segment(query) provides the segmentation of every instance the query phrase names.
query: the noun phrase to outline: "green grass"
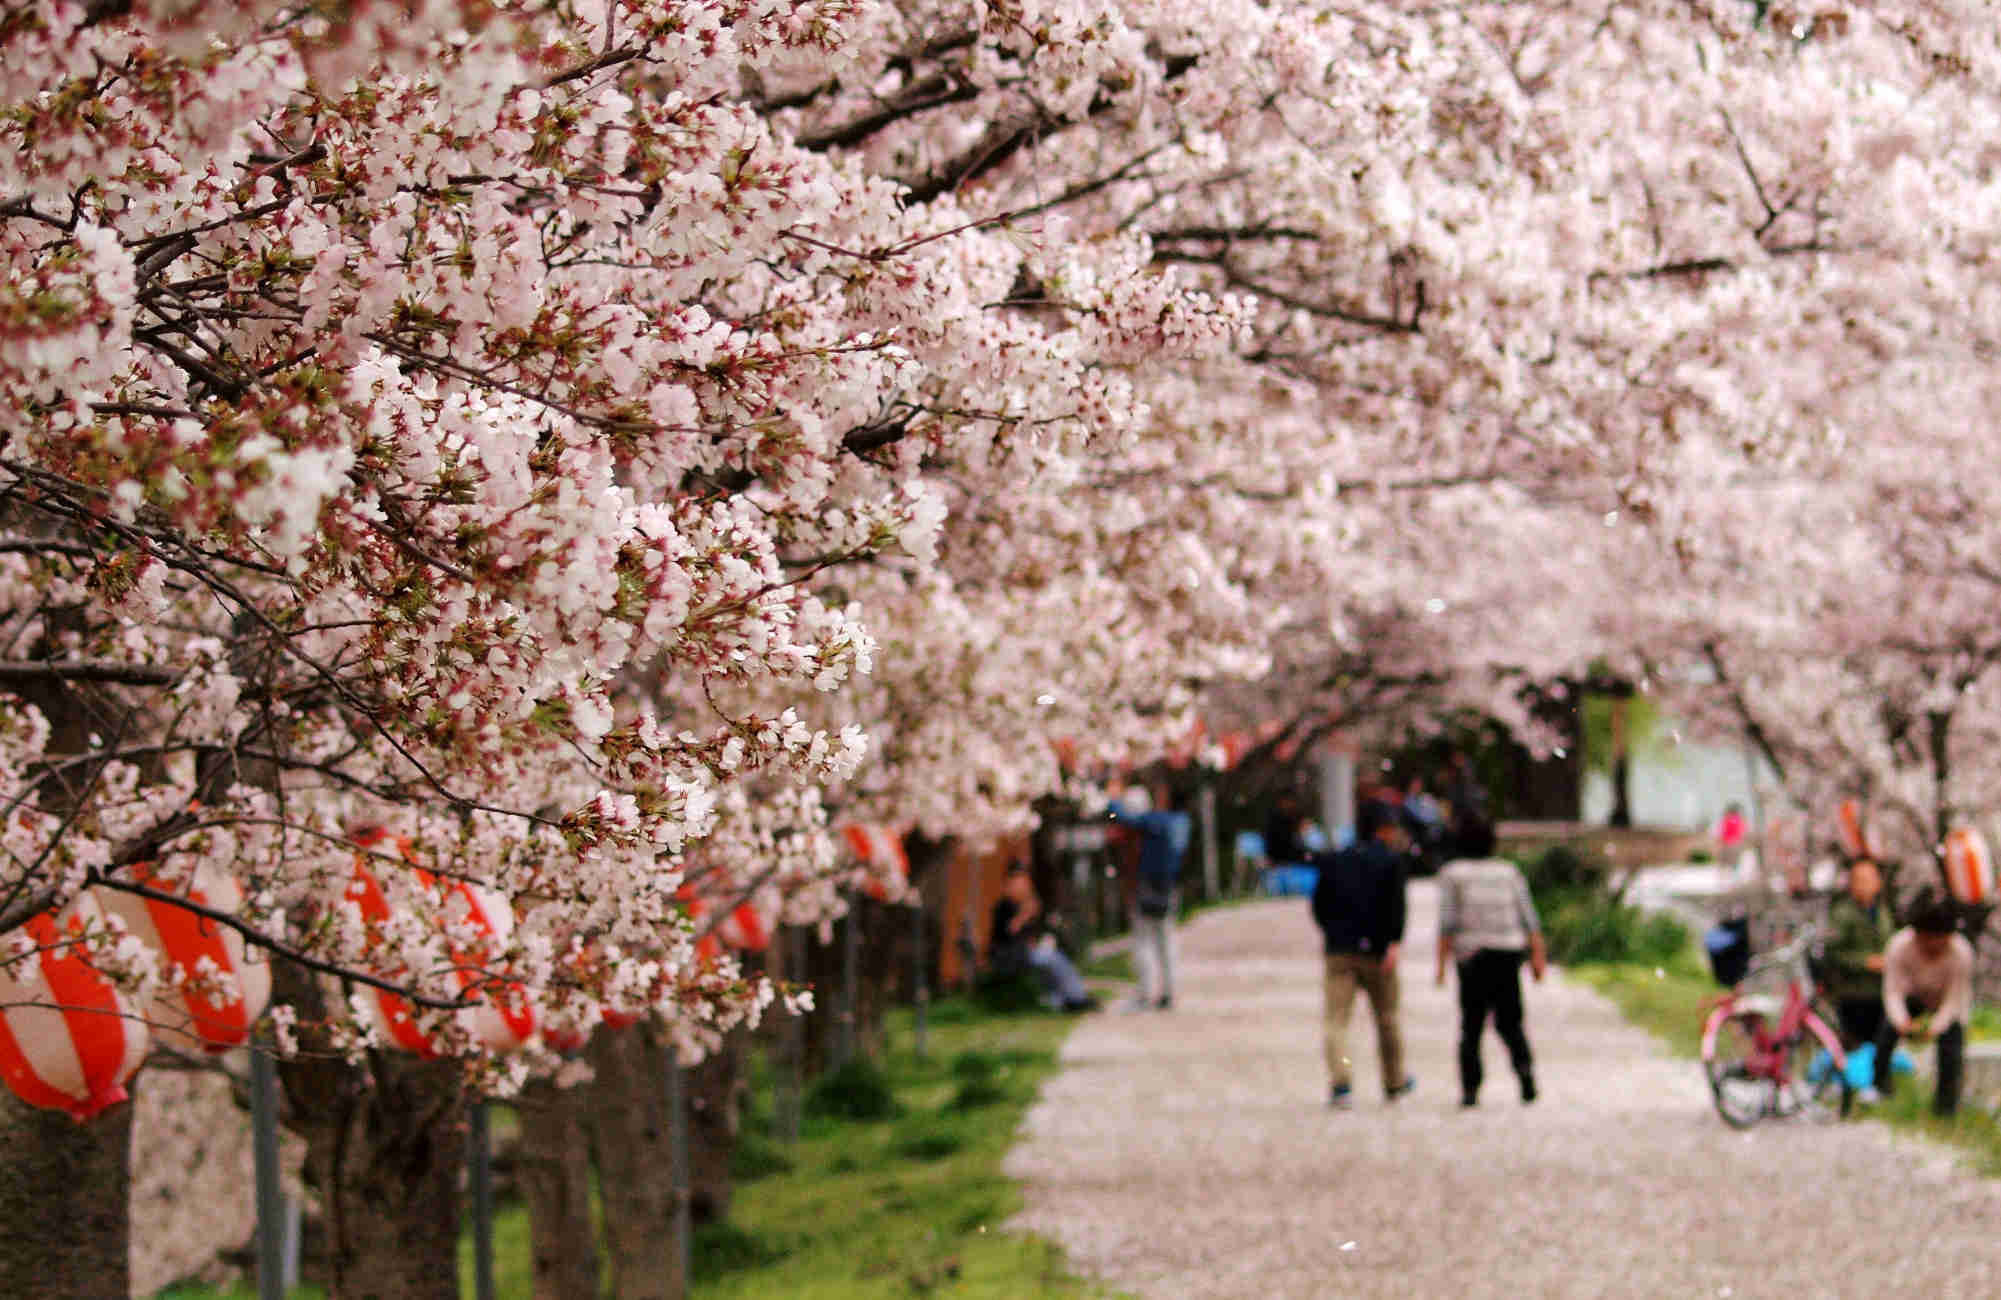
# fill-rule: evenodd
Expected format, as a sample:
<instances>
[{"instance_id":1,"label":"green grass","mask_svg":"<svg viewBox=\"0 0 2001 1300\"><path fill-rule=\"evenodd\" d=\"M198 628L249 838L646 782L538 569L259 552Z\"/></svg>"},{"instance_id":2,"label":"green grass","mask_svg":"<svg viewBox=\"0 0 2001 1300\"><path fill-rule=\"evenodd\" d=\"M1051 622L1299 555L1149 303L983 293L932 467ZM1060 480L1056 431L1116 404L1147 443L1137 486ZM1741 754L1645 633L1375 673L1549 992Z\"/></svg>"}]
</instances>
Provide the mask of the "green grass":
<instances>
[{"instance_id":1,"label":"green grass","mask_svg":"<svg viewBox=\"0 0 2001 1300\"><path fill-rule=\"evenodd\" d=\"M913 1056L909 1014L894 1015L883 1066L900 1114L890 1121L861 1122L810 1118L790 1153L795 1167L739 1188L729 1227L698 1233L695 1296L702 1300L779 1296L810 1300L859 1300L864 1297L1106 1297L1112 1293L1072 1276L1058 1250L1044 1240L1003 1232L1002 1225L1021 1205L1019 1189L999 1171L1019 1120L1056 1063L1056 1052L1075 1019L1041 1012L989 1017L948 998L933 1006L925 1059Z\"/></svg>"},{"instance_id":2,"label":"green grass","mask_svg":"<svg viewBox=\"0 0 2001 1300\"><path fill-rule=\"evenodd\" d=\"M1087 958L1078 967L1080 974L1088 980L1112 980L1130 982L1137 979L1130 950L1109 953L1102 956Z\"/></svg>"},{"instance_id":3,"label":"green grass","mask_svg":"<svg viewBox=\"0 0 2001 1300\"><path fill-rule=\"evenodd\" d=\"M1057 1051L1075 1018L1038 1012L993 1016L960 997L933 1003L925 1058L914 1056L912 1016L906 1011L891 1014L888 1050L872 1078L857 1073L817 1091L823 1105L804 1119L799 1142L784 1144L770 1135L765 1105L747 1108L731 1220L697 1230L693 1248L695 1300L784 1296L791 1300L868 1300L930 1296L991 1300L1031 1295L1059 1300L1107 1300L1117 1293L1075 1277L1052 1242L1003 1230L1021 1204L1021 1192L999 1169L1021 1118L1055 1065ZM501 1208L495 1222L497 1290L505 1300L530 1300L532 1283L526 1210L515 1203ZM253 1286L229 1290L184 1288L163 1293L162 1300L255 1300ZM473 1294L471 1242L460 1242L461 1294ZM753 1075L752 1097L768 1098L771 1091L760 1067ZM287 1300L323 1300L319 1288L299 1288Z\"/></svg>"},{"instance_id":4,"label":"green grass","mask_svg":"<svg viewBox=\"0 0 2001 1300\"><path fill-rule=\"evenodd\" d=\"M1630 963L1599 963L1563 968L1566 976L1593 988L1613 1001L1628 1019L1666 1041L1678 1055L1694 1058L1699 1054L1702 1022L1719 990L1702 959L1692 947L1657 965Z\"/></svg>"},{"instance_id":5,"label":"green grass","mask_svg":"<svg viewBox=\"0 0 2001 1300\"><path fill-rule=\"evenodd\" d=\"M1566 975L1607 995L1630 1021L1654 1033L1679 1055L1693 1059L1699 1055L1701 1025L1718 990L1696 950L1692 947L1658 967L1626 963L1565 968ZM1924 1134L1965 1152L1971 1166L1984 1176L2001 1178L2001 1119L1970 1104L1962 1104L1959 1114L1948 1120L1930 1115L1931 1086L1906 1077L1890 1100L1867 1111L1868 1116L1888 1123L1896 1132ZM2001 1036L2001 1011L1983 1005L1974 1012L1972 1037Z\"/></svg>"},{"instance_id":6,"label":"green grass","mask_svg":"<svg viewBox=\"0 0 2001 1300\"><path fill-rule=\"evenodd\" d=\"M1975 1006L1969 1017L1968 1036L1970 1041L1984 1041L2001 1040L2001 1007L1989 1005Z\"/></svg>"}]
</instances>

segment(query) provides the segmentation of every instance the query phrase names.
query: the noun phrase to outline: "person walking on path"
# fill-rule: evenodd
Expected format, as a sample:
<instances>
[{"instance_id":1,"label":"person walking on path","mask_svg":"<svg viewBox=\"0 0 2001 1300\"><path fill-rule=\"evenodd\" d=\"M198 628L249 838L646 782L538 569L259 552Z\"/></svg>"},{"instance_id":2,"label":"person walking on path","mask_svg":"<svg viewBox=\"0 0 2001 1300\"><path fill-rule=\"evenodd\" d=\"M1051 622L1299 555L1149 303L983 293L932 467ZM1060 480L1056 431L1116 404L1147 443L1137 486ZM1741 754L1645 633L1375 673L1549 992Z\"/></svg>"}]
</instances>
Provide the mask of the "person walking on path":
<instances>
[{"instance_id":1,"label":"person walking on path","mask_svg":"<svg viewBox=\"0 0 2001 1300\"><path fill-rule=\"evenodd\" d=\"M1356 842L1348 848L1318 857L1319 876L1312 897L1312 913L1324 939L1324 1051L1331 1081L1330 1104L1339 1110L1352 1106L1352 1066L1347 1050L1348 1025L1358 988L1368 996L1375 1025L1386 1098L1392 1102L1414 1089L1415 1079L1405 1072L1398 1009L1397 963L1406 920L1404 857L1406 839L1396 808L1372 799L1358 809Z\"/></svg>"},{"instance_id":2,"label":"person walking on path","mask_svg":"<svg viewBox=\"0 0 2001 1300\"><path fill-rule=\"evenodd\" d=\"M1491 824L1469 817L1455 828L1455 839L1465 856L1448 864L1441 874L1436 983L1444 986L1448 955L1456 962L1460 1016L1458 1059L1463 1108L1475 1107L1483 1078L1481 1039L1489 1014L1508 1051L1524 1103L1533 1102L1537 1094L1531 1049L1524 1029L1520 971L1526 957L1534 980L1541 983L1547 966L1546 948L1534 904L1522 874L1512 862L1495 857L1495 834Z\"/></svg>"},{"instance_id":3,"label":"person walking on path","mask_svg":"<svg viewBox=\"0 0 2001 1300\"><path fill-rule=\"evenodd\" d=\"M1974 953L1969 941L1958 932L1951 907L1929 896L1913 912L1912 923L1892 936L1884 956L1882 999L1885 1023L1877 1035L1874 1086L1879 1094L1889 1096L1893 1080L1892 1057L1900 1037L1919 1044L1935 1038L1937 1045L1936 1087L1932 1107L1934 1114L1947 1117L1956 1113L1962 1078L1965 1025L1973 1000Z\"/></svg>"},{"instance_id":4,"label":"person walking on path","mask_svg":"<svg viewBox=\"0 0 2001 1300\"><path fill-rule=\"evenodd\" d=\"M1141 840L1133 900L1133 953L1140 988L1131 1010L1172 1008L1176 961L1175 919L1179 901L1178 882L1183 859L1192 837L1192 820L1179 797L1163 782L1156 782L1149 809L1137 808L1114 798L1107 808L1112 821L1138 830Z\"/></svg>"}]
</instances>

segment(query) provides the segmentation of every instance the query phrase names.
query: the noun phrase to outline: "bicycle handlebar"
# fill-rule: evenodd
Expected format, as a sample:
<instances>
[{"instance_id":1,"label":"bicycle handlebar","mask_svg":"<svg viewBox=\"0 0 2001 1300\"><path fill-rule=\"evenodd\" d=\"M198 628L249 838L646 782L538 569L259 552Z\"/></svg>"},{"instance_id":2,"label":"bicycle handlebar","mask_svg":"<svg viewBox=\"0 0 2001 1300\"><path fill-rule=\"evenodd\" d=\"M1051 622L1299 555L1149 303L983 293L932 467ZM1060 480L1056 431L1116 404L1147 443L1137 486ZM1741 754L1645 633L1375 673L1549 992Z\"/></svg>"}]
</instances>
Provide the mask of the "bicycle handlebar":
<instances>
[{"instance_id":1,"label":"bicycle handlebar","mask_svg":"<svg viewBox=\"0 0 2001 1300\"><path fill-rule=\"evenodd\" d=\"M1819 937L1819 926L1812 922L1804 922L1792 940L1751 961L1746 971L1746 976L1778 966L1788 966L1803 962L1808 951Z\"/></svg>"}]
</instances>

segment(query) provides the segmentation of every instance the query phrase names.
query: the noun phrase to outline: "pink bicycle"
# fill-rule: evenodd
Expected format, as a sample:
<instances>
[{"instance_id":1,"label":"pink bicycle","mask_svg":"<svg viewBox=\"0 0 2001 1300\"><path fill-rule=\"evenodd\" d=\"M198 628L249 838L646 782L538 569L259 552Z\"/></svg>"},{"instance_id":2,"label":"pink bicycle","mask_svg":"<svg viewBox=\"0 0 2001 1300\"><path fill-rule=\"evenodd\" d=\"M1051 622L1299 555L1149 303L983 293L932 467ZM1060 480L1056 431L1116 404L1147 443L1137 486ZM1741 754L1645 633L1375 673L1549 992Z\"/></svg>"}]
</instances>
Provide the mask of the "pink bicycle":
<instances>
[{"instance_id":1,"label":"pink bicycle","mask_svg":"<svg viewBox=\"0 0 2001 1300\"><path fill-rule=\"evenodd\" d=\"M1812 1006L1816 985L1809 961L1819 933L1809 924L1788 944L1751 963L1742 981L1721 997L1704 1024L1700 1054L1718 1113L1732 1127L1747 1128L1768 1117L1832 1118L1849 1114L1853 1093L1847 1077L1847 1059L1838 1036ZM1784 977L1783 993L1745 992L1742 985L1760 975ZM1822 1051L1827 1058L1815 1064Z\"/></svg>"}]
</instances>

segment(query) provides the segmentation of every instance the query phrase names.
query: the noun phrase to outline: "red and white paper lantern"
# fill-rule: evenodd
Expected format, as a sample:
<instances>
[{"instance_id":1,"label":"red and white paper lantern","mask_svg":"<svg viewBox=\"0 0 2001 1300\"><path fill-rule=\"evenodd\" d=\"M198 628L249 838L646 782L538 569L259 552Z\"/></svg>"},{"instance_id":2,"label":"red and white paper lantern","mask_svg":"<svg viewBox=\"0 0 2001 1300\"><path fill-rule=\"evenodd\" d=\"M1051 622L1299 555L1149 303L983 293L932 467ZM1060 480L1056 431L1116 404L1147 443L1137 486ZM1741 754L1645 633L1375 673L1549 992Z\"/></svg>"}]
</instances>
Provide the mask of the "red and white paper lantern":
<instances>
[{"instance_id":1,"label":"red and white paper lantern","mask_svg":"<svg viewBox=\"0 0 2001 1300\"><path fill-rule=\"evenodd\" d=\"M1948 886L1953 896L1962 903L1975 904L1993 900L1996 894L1995 870L1993 861L1983 835L1974 827L1959 827L1947 833L1944 842L1945 867Z\"/></svg>"},{"instance_id":2,"label":"red and white paper lantern","mask_svg":"<svg viewBox=\"0 0 2001 1300\"><path fill-rule=\"evenodd\" d=\"M770 943L769 927L753 902L745 901L740 903L696 941L697 957L704 962L715 960L724 948L736 951L763 951ZM713 906L710 900L684 885L679 895L698 931L707 928L704 920Z\"/></svg>"},{"instance_id":3,"label":"red and white paper lantern","mask_svg":"<svg viewBox=\"0 0 2001 1300\"><path fill-rule=\"evenodd\" d=\"M456 1013L462 1027L488 1050L502 1053L519 1049L535 1034L536 1020L526 987L517 982L503 982L496 988L489 972L492 958L504 949L512 933L513 915L506 898L492 889L460 881L442 883L430 873L412 866L417 881L426 890L437 891L451 923L466 921L481 935L477 949L452 949L453 974L460 991L477 997L477 1003ZM413 1006L406 997L383 990L369 989L366 1001L384 1035L394 1044L428 1059L440 1055L438 1046L417 1024ZM379 923L389 919L390 908L365 859L358 858L346 897L358 905L365 920ZM366 848L385 841L388 837L379 832L356 838ZM406 860L410 854L409 841L399 838L394 843Z\"/></svg>"},{"instance_id":4,"label":"red and white paper lantern","mask_svg":"<svg viewBox=\"0 0 2001 1300\"><path fill-rule=\"evenodd\" d=\"M165 957L179 977L179 985L162 985L147 1014L157 1028L195 1040L208 1052L222 1052L247 1042L252 1026L268 1004L271 987L270 965L261 954L248 952L240 932L175 903L114 890L97 891L104 906L119 917L129 930ZM192 881L172 881L149 864L139 864L128 871L133 882L223 914L235 914L242 904L242 890L227 873L207 863L196 868Z\"/></svg>"},{"instance_id":5,"label":"red and white paper lantern","mask_svg":"<svg viewBox=\"0 0 2001 1300\"><path fill-rule=\"evenodd\" d=\"M895 881L898 889L909 879L909 865L901 836L891 829L883 826L851 823L842 828L843 837L854 856L870 868L873 876L864 887L866 893L879 901L886 901L891 895L891 887L884 878Z\"/></svg>"},{"instance_id":6,"label":"red and white paper lantern","mask_svg":"<svg viewBox=\"0 0 2001 1300\"><path fill-rule=\"evenodd\" d=\"M759 909L751 902L744 902L733 908L717 927L716 935L725 946L735 951L761 952L768 948L771 938L769 927Z\"/></svg>"},{"instance_id":7,"label":"red and white paper lantern","mask_svg":"<svg viewBox=\"0 0 2001 1300\"><path fill-rule=\"evenodd\" d=\"M89 963L80 944L85 930L104 927L104 916L97 899L87 892L59 912L38 914L22 927L39 949L0 969L0 1075L18 1098L33 1106L63 1110L81 1122L129 1099L124 1086L143 1061L149 1042L148 1028L129 999Z\"/></svg>"},{"instance_id":8,"label":"red and white paper lantern","mask_svg":"<svg viewBox=\"0 0 2001 1300\"><path fill-rule=\"evenodd\" d=\"M1845 799L1839 805L1837 813L1837 830L1840 844L1845 856L1851 860L1876 857L1866 830L1860 803L1853 799Z\"/></svg>"}]
</instances>

